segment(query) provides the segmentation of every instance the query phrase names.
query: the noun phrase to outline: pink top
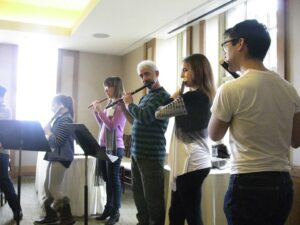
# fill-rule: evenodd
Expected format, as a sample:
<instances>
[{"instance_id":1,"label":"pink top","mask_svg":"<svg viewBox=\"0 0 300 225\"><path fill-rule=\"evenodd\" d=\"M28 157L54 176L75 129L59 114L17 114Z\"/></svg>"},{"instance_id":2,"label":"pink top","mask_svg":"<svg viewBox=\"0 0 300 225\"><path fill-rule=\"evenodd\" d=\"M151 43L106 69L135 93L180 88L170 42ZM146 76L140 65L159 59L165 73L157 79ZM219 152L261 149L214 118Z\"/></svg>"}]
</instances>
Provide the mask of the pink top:
<instances>
[{"instance_id":1,"label":"pink top","mask_svg":"<svg viewBox=\"0 0 300 225\"><path fill-rule=\"evenodd\" d=\"M107 128L111 130L115 129L116 133L116 147L119 148L124 148L123 134L126 121L126 118L121 108L121 106L117 105L114 112L113 116L109 116L107 115L108 113L106 109L98 113L96 112L95 114L97 121L101 127L99 138L99 142L100 146L106 146L106 135L105 128Z\"/></svg>"}]
</instances>

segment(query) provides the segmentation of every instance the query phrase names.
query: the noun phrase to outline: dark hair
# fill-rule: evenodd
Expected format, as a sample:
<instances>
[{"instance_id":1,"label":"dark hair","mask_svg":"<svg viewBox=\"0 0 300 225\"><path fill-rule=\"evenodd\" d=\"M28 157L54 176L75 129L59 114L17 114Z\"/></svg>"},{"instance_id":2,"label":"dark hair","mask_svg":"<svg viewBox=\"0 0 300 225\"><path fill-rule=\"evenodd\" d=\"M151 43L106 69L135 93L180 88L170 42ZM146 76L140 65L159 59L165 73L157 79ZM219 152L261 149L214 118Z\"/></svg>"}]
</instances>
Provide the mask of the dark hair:
<instances>
[{"instance_id":1,"label":"dark hair","mask_svg":"<svg viewBox=\"0 0 300 225\"><path fill-rule=\"evenodd\" d=\"M231 44L235 45L238 41L238 39L243 38L244 38L245 42L248 47L248 56L255 59L263 60L270 46L271 40L269 33L267 30L266 26L260 23L259 24L257 20L246 20L237 24L233 27L226 30L224 33L225 38L230 37L228 38L234 39Z\"/></svg>"},{"instance_id":2,"label":"dark hair","mask_svg":"<svg viewBox=\"0 0 300 225\"><path fill-rule=\"evenodd\" d=\"M6 92L6 88L0 85L0 97L4 97L4 96Z\"/></svg>"},{"instance_id":3,"label":"dark hair","mask_svg":"<svg viewBox=\"0 0 300 225\"><path fill-rule=\"evenodd\" d=\"M113 76L109 77L105 80L103 84L108 87L113 87L114 89L114 97L117 98L121 98L123 94L123 86L121 78L116 76Z\"/></svg>"},{"instance_id":4,"label":"dark hair","mask_svg":"<svg viewBox=\"0 0 300 225\"><path fill-rule=\"evenodd\" d=\"M59 94L57 95L53 98L53 102L56 103L61 104L68 109L68 110L71 115L73 119L74 117L74 111L73 104L73 100L71 96L61 95L63 94Z\"/></svg>"},{"instance_id":5,"label":"dark hair","mask_svg":"<svg viewBox=\"0 0 300 225\"><path fill-rule=\"evenodd\" d=\"M200 54L194 54L192 55L187 57L182 61L185 63L189 64L191 67L193 78L193 83L197 88L198 89L203 91L209 98L211 101L214 97L215 93L215 88L212 70L211 66L208 60L204 55Z\"/></svg>"}]
</instances>

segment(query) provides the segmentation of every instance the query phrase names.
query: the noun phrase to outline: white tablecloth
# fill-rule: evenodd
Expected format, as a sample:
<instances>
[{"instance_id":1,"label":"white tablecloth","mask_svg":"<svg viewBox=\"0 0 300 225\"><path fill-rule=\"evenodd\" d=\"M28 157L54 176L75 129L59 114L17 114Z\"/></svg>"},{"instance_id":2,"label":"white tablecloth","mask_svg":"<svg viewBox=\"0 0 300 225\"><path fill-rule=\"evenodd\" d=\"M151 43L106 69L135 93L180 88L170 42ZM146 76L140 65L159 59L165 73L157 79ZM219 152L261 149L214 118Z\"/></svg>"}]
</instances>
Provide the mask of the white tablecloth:
<instances>
[{"instance_id":1,"label":"white tablecloth","mask_svg":"<svg viewBox=\"0 0 300 225\"><path fill-rule=\"evenodd\" d=\"M67 194L70 199L71 208L73 215L78 216L84 216L84 196L85 174L85 156L75 156L74 160L68 169L65 175L62 186L62 191ZM88 171L87 175L88 195L88 211L89 215L93 214L102 213L105 204L106 196L105 185L98 186L94 186L94 174L96 163L96 159L92 157L88 157ZM41 205L44 192L44 184L46 169L48 162L43 159L45 153L38 153L35 185L38 197L38 200Z\"/></svg>"},{"instance_id":2,"label":"white tablecloth","mask_svg":"<svg viewBox=\"0 0 300 225\"><path fill-rule=\"evenodd\" d=\"M203 224L212 225L228 225L223 210L223 206L224 196L228 186L230 173L229 168L222 170L216 169L212 169L207 177L204 182L202 188L202 214ZM165 225L169 225L168 212L170 205L170 188L165 192L167 197L166 218ZM169 180L169 166L165 166L166 179ZM166 184L166 188L169 186Z\"/></svg>"}]
</instances>

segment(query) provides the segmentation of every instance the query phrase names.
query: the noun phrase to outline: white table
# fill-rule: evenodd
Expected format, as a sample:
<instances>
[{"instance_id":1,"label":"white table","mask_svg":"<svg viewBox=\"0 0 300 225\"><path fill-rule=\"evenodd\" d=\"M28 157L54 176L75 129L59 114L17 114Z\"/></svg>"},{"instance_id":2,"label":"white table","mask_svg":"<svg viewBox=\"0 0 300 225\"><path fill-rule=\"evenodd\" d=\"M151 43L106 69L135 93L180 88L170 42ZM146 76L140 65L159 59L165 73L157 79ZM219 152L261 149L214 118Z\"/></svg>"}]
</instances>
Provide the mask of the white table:
<instances>
[{"instance_id":1,"label":"white table","mask_svg":"<svg viewBox=\"0 0 300 225\"><path fill-rule=\"evenodd\" d=\"M70 199L70 203L73 216L84 216L84 201L85 169L85 156L75 156L74 160L68 169L65 175L62 186L62 191L67 194ZM96 159L92 157L88 157L88 171L87 175L88 187L88 211L89 215L94 214L100 213L103 211L106 199L105 185L98 186L94 186L94 175L96 163ZM46 154L39 151L37 161L36 178L35 185L36 189L39 203L42 204L42 198L44 194L44 183L48 161L43 160L44 154Z\"/></svg>"},{"instance_id":2,"label":"white table","mask_svg":"<svg viewBox=\"0 0 300 225\"><path fill-rule=\"evenodd\" d=\"M202 201L201 203L203 224L212 225L227 225L226 218L223 209L224 196L226 192L228 186L230 174L229 168L222 170L216 169L212 169L202 185ZM167 197L166 202L167 207L166 208L166 218L165 225L169 225L168 212L170 205L170 191L169 189L165 191ZM165 166L165 170L166 180L165 187L168 188L167 182L169 179L169 172L170 168L167 166Z\"/></svg>"}]
</instances>

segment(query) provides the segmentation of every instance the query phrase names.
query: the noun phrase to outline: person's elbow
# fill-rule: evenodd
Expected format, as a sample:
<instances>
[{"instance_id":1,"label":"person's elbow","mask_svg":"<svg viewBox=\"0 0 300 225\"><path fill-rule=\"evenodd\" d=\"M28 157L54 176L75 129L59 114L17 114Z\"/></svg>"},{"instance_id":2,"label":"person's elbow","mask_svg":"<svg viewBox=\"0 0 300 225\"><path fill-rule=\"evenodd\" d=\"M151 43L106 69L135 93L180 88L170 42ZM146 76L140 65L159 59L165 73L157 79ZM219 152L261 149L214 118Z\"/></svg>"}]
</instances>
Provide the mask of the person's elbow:
<instances>
[{"instance_id":1,"label":"person's elbow","mask_svg":"<svg viewBox=\"0 0 300 225\"><path fill-rule=\"evenodd\" d=\"M222 139L223 137L223 136L214 131L211 131L209 128L208 133L208 135L211 140L216 142Z\"/></svg>"},{"instance_id":2,"label":"person's elbow","mask_svg":"<svg viewBox=\"0 0 300 225\"><path fill-rule=\"evenodd\" d=\"M229 126L229 123L218 119L213 116L212 116L209 122L208 129L208 134L209 138L213 141L218 141L222 139L225 135Z\"/></svg>"}]
</instances>

